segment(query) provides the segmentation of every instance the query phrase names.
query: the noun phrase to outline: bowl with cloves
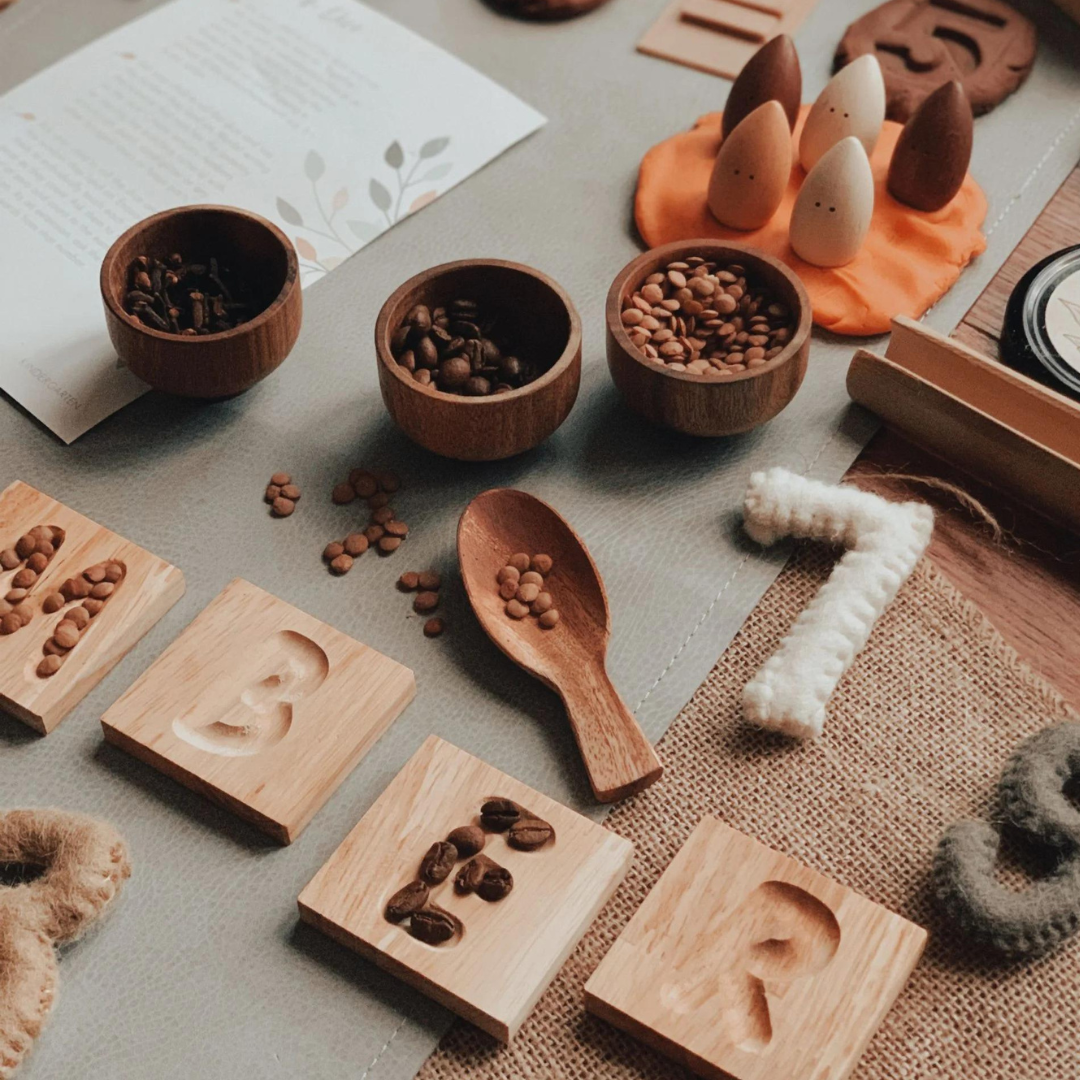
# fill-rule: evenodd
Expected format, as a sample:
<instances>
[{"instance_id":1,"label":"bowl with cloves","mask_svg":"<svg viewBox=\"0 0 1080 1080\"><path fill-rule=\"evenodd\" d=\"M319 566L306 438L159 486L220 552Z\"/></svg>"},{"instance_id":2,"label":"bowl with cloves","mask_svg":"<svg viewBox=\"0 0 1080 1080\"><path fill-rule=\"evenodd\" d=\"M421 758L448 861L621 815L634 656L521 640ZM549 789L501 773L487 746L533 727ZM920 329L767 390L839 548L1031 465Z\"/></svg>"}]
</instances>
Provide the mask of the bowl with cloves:
<instances>
[{"instance_id":1,"label":"bowl with cloves","mask_svg":"<svg viewBox=\"0 0 1080 1080\"><path fill-rule=\"evenodd\" d=\"M185 397L219 399L242 393L276 369L293 349L301 325L302 305L297 255L288 238L269 221L253 213L229 206L198 205L171 209L146 218L122 234L105 255L99 276L108 332L119 358L134 374L157 390Z\"/></svg>"},{"instance_id":2,"label":"bowl with cloves","mask_svg":"<svg viewBox=\"0 0 1080 1080\"><path fill-rule=\"evenodd\" d=\"M568 294L552 278L526 265L494 259L468 259L436 266L408 279L384 302L375 327L375 343L382 396L391 417L411 439L435 453L459 460L488 461L507 458L531 449L549 437L565 421L577 398L581 369L581 322Z\"/></svg>"}]
</instances>

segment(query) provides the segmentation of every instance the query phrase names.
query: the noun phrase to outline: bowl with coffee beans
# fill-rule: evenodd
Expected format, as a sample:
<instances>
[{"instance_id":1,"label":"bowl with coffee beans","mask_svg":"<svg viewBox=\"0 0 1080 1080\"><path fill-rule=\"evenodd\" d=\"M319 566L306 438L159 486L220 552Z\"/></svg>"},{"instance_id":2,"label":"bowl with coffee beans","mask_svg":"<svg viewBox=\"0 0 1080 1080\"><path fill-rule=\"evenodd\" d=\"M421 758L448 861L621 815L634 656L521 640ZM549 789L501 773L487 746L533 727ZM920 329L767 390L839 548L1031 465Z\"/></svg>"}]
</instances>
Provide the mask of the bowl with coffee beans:
<instances>
[{"instance_id":1,"label":"bowl with coffee beans","mask_svg":"<svg viewBox=\"0 0 1080 1080\"><path fill-rule=\"evenodd\" d=\"M725 436L749 430L773 418L790 402L802 383L808 361L812 315L810 300L800 279L780 261L750 247L702 239L673 243L647 251L622 269L612 283L606 303L607 353L611 376L631 409L654 423L692 435Z\"/></svg>"},{"instance_id":2,"label":"bowl with coffee beans","mask_svg":"<svg viewBox=\"0 0 1080 1080\"><path fill-rule=\"evenodd\" d=\"M156 214L131 227L112 245L101 264L100 283L109 335L119 357L136 376L156 389L181 396L211 399L229 397L248 389L278 367L290 352L300 330L302 307L297 255L287 237L271 222L248 211L225 206L187 206Z\"/></svg>"},{"instance_id":3,"label":"bowl with coffee beans","mask_svg":"<svg viewBox=\"0 0 1080 1080\"><path fill-rule=\"evenodd\" d=\"M571 299L555 281L531 267L506 261L473 259L440 265L417 275L398 288L383 305L376 324L375 341L382 397L392 418L414 441L440 455L461 460L500 460L533 448L553 433L568 416L578 393L581 364L581 321Z\"/></svg>"}]
</instances>

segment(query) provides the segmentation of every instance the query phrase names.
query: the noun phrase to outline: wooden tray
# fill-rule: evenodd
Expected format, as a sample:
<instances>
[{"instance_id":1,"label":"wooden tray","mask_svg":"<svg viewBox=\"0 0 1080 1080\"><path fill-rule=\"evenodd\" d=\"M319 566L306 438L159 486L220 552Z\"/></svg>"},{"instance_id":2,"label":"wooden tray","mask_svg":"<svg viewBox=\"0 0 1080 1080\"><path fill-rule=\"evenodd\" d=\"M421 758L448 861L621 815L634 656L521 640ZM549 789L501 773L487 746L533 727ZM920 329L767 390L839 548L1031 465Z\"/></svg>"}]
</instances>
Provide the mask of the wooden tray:
<instances>
[{"instance_id":1,"label":"wooden tray","mask_svg":"<svg viewBox=\"0 0 1080 1080\"><path fill-rule=\"evenodd\" d=\"M412 671L245 581L237 578L224 589L102 718L105 738L186 786L218 802L280 842L290 844L416 694Z\"/></svg>"},{"instance_id":2,"label":"wooden tray","mask_svg":"<svg viewBox=\"0 0 1080 1080\"><path fill-rule=\"evenodd\" d=\"M65 538L23 602L33 613L30 623L12 634L0 637L0 707L38 732L47 735L177 601L184 594L183 574L175 567L26 484L16 481L0 493L0 549L13 548L20 537L38 524L64 529ZM52 677L40 677L36 670L43 657L42 647L69 611L82 603L74 599L58 612L46 615L41 606L45 597L57 591L63 582L96 565L109 561L121 564L126 572L121 583ZM17 570L0 571L0 596L7 594Z\"/></svg>"},{"instance_id":3,"label":"wooden tray","mask_svg":"<svg viewBox=\"0 0 1080 1080\"><path fill-rule=\"evenodd\" d=\"M633 854L633 844L438 738L430 736L304 890L299 898L300 917L504 1042L509 1041L627 871ZM384 918L385 904L396 891L414 879L427 848L458 826L478 823L479 806L489 797L509 798L553 825L556 838L535 852L512 850L503 834L489 833L483 853L513 873L514 889L498 903L455 893L452 877L431 890L431 901L461 922L461 936L436 947L412 938L405 923L393 925Z\"/></svg>"},{"instance_id":4,"label":"wooden tray","mask_svg":"<svg viewBox=\"0 0 1080 1080\"><path fill-rule=\"evenodd\" d=\"M947 461L1002 490L1075 531L1080 531L1080 404L991 359L906 317L893 320L893 332L884 358L863 349L854 355L847 377L847 390L854 400L881 416L886 424Z\"/></svg>"},{"instance_id":5,"label":"wooden tray","mask_svg":"<svg viewBox=\"0 0 1080 1080\"><path fill-rule=\"evenodd\" d=\"M919 960L927 937L925 930L812 870L707 816L699 824L584 987L586 1008L705 1077L729 1080L843 1080L851 1074L862 1052Z\"/></svg>"},{"instance_id":6,"label":"wooden tray","mask_svg":"<svg viewBox=\"0 0 1080 1080\"><path fill-rule=\"evenodd\" d=\"M816 4L817 0L673 0L637 44L638 51L724 77L734 79L754 53L766 42L781 33L793 34Z\"/></svg>"}]
</instances>

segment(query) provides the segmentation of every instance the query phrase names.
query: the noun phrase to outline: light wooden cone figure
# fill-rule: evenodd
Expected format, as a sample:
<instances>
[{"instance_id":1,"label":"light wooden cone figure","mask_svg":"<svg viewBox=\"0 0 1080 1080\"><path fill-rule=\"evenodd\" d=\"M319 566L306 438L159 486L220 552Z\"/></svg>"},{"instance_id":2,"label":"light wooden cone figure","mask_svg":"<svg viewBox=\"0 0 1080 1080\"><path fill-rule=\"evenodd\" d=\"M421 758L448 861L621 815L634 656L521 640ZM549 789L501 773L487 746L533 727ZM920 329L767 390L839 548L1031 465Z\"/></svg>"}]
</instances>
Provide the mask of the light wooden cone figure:
<instances>
[{"instance_id":1,"label":"light wooden cone figure","mask_svg":"<svg viewBox=\"0 0 1080 1080\"><path fill-rule=\"evenodd\" d=\"M830 149L812 169L804 182L794 205L790 225L790 242L795 253L807 262L820 267L841 267L852 261L860 250L868 232L874 208L874 181L868 158L860 140L850 135Z\"/></svg>"},{"instance_id":2,"label":"light wooden cone figure","mask_svg":"<svg viewBox=\"0 0 1080 1080\"><path fill-rule=\"evenodd\" d=\"M799 158L803 167L808 173L832 147L849 136L854 136L861 142L868 157L872 154L881 132L885 118L886 94L881 68L875 56L866 54L840 70L829 82L816 100L808 116L800 137Z\"/></svg>"},{"instance_id":3,"label":"light wooden cone figure","mask_svg":"<svg viewBox=\"0 0 1080 1080\"><path fill-rule=\"evenodd\" d=\"M792 140L785 111L778 101L770 100L755 109L740 122L723 142L715 162L708 191L708 207L718 221L732 229L753 230L763 227L776 212L788 187L792 162Z\"/></svg>"}]
</instances>

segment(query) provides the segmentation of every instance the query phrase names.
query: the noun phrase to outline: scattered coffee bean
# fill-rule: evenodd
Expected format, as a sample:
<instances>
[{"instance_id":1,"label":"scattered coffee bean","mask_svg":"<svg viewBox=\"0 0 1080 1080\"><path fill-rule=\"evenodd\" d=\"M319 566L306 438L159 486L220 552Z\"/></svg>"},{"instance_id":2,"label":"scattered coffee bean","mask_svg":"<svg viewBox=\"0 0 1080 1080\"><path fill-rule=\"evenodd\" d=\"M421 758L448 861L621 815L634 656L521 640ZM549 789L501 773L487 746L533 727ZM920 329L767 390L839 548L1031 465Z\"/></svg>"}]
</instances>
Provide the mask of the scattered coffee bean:
<instances>
[{"instance_id":1,"label":"scattered coffee bean","mask_svg":"<svg viewBox=\"0 0 1080 1080\"><path fill-rule=\"evenodd\" d=\"M382 525L385 531L390 532L388 526L394 519L394 511L392 507L386 506L382 506L377 508L372 512L371 517L372 522L376 524Z\"/></svg>"},{"instance_id":2,"label":"scattered coffee bean","mask_svg":"<svg viewBox=\"0 0 1080 1080\"><path fill-rule=\"evenodd\" d=\"M295 509L295 503L285 497L279 496L273 500L272 507L272 514L276 517L286 517L291 515Z\"/></svg>"},{"instance_id":3,"label":"scattered coffee bean","mask_svg":"<svg viewBox=\"0 0 1080 1080\"><path fill-rule=\"evenodd\" d=\"M383 492L390 493L394 493L399 490L401 484L400 479L395 473L388 471L378 473L377 478L379 486Z\"/></svg>"},{"instance_id":4,"label":"scattered coffee bean","mask_svg":"<svg viewBox=\"0 0 1080 1080\"><path fill-rule=\"evenodd\" d=\"M412 374L413 379L423 385L431 385L443 393L479 397L508 392L526 385L543 373L542 367L512 354L507 340L492 337L496 321L474 300L458 299L443 307L414 306L391 337L391 351L400 366Z\"/></svg>"},{"instance_id":5,"label":"scattered coffee bean","mask_svg":"<svg viewBox=\"0 0 1080 1080\"><path fill-rule=\"evenodd\" d=\"M362 469L355 469L350 472L348 481L357 496L365 499L370 497L378 491L378 482L374 474Z\"/></svg>"},{"instance_id":6,"label":"scattered coffee bean","mask_svg":"<svg viewBox=\"0 0 1080 1080\"><path fill-rule=\"evenodd\" d=\"M292 483L292 478L290 474L283 472L278 472L273 474L270 483L280 487Z\"/></svg>"},{"instance_id":7,"label":"scattered coffee bean","mask_svg":"<svg viewBox=\"0 0 1080 1080\"><path fill-rule=\"evenodd\" d=\"M343 553L331 560L329 568L332 573L338 576L344 575L350 571L354 564L353 556Z\"/></svg>"},{"instance_id":8,"label":"scattered coffee bean","mask_svg":"<svg viewBox=\"0 0 1080 1080\"><path fill-rule=\"evenodd\" d=\"M420 864L419 876L424 881L430 884L438 884L446 880L452 871L458 859L458 851L453 843L446 841L440 841L433 844L428 850Z\"/></svg>"},{"instance_id":9,"label":"scattered coffee bean","mask_svg":"<svg viewBox=\"0 0 1080 1080\"><path fill-rule=\"evenodd\" d=\"M460 858L471 858L479 853L485 845L485 835L482 829L474 825L467 825L455 828L447 835L447 842L454 845Z\"/></svg>"},{"instance_id":10,"label":"scattered coffee bean","mask_svg":"<svg viewBox=\"0 0 1080 1080\"><path fill-rule=\"evenodd\" d=\"M344 542L344 550L347 555L354 558L358 557L366 552L369 546L369 542L363 533L353 533L348 535Z\"/></svg>"},{"instance_id":11,"label":"scattered coffee bean","mask_svg":"<svg viewBox=\"0 0 1080 1080\"><path fill-rule=\"evenodd\" d=\"M344 544L335 541L328 543L324 549L323 557L326 562L331 562L339 556L344 553Z\"/></svg>"},{"instance_id":12,"label":"scattered coffee bean","mask_svg":"<svg viewBox=\"0 0 1080 1080\"><path fill-rule=\"evenodd\" d=\"M390 502L388 494L380 490L367 499L369 510L376 511L387 507Z\"/></svg>"},{"instance_id":13,"label":"scattered coffee bean","mask_svg":"<svg viewBox=\"0 0 1080 1080\"><path fill-rule=\"evenodd\" d=\"M264 495L264 502L271 504L280 496L281 488L277 485L269 484L265 490Z\"/></svg>"},{"instance_id":14,"label":"scattered coffee bean","mask_svg":"<svg viewBox=\"0 0 1080 1080\"><path fill-rule=\"evenodd\" d=\"M668 266L664 272L651 275L623 304L622 323L632 343L648 360L674 371L685 371L714 378L729 378L750 367L761 368L781 353L794 334L795 324L791 314L765 287L747 278L746 269L737 263L724 267L696 256Z\"/></svg>"},{"instance_id":15,"label":"scattered coffee bean","mask_svg":"<svg viewBox=\"0 0 1080 1080\"><path fill-rule=\"evenodd\" d=\"M495 832L505 832L522 817L521 809L511 800L500 798L493 798L484 802L481 808L481 823L485 829Z\"/></svg>"},{"instance_id":16,"label":"scattered coffee bean","mask_svg":"<svg viewBox=\"0 0 1080 1080\"><path fill-rule=\"evenodd\" d=\"M369 544L375 544L385 535L385 531L382 526L373 524L368 526L363 530L365 537L369 540Z\"/></svg>"},{"instance_id":17,"label":"scattered coffee bean","mask_svg":"<svg viewBox=\"0 0 1080 1080\"><path fill-rule=\"evenodd\" d=\"M349 482L344 482L336 485L333 489L331 497L334 504L343 505L350 503L356 498L356 494L355 490Z\"/></svg>"},{"instance_id":18,"label":"scattered coffee bean","mask_svg":"<svg viewBox=\"0 0 1080 1080\"><path fill-rule=\"evenodd\" d=\"M400 538L404 538L409 533L409 526L403 522L395 520L390 520L384 524L385 531L388 535Z\"/></svg>"},{"instance_id":19,"label":"scattered coffee bean","mask_svg":"<svg viewBox=\"0 0 1080 1080\"><path fill-rule=\"evenodd\" d=\"M513 890L513 878L509 870L496 866L485 871L482 879L475 889L476 894L486 901L491 902L496 902L505 898Z\"/></svg>"},{"instance_id":20,"label":"scattered coffee bean","mask_svg":"<svg viewBox=\"0 0 1080 1080\"><path fill-rule=\"evenodd\" d=\"M531 817L523 817L511 826L508 835L508 843L514 848L524 851L534 851L545 845L554 835L554 831L550 824L540 819Z\"/></svg>"},{"instance_id":21,"label":"scattered coffee bean","mask_svg":"<svg viewBox=\"0 0 1080 1080\"><path fill-rule=\"evenodd\" d=\"M440 598L438 593L433 591L423 591L418 593L414 600L413 605L414 610L418 613L426 613L432 611L438 607Z\"/></svg>"},{"instance_id":22,"label":"scattered coffee bean","mask_svg":"<svg viewBox=\"0 0 1080 1080\"><path fill-rule=\"evenodd\" d=\"M443 619L438 617L433 617L425 622L423 629L424 635L429 638L434 638L439 636L445 631L445 623Z\"/></svg>"},{"instance_id":23,"label":"scattered coffee bean","mask_svg":"<svg viewBox=\"0 0 1080 1080\"><path fill-rule=\"evenodd\" d=\"M281 496L286 498L294 502L298 501L301 497L301 492L298 486L294 484L286 484L281 487L280 492Z\"/></svg>"},{"instance_id":24,"label":"scattered coffee bean","mask_svg":"<svg viewBox=\"0 0 1080 1080\"><path fill-rule=\"evenodd\" d=\"M418 584L421 589L432 591L438 591L441 587L442 582L440 574L435 571L430 570L421 572L418 577Z\"/></svg>"},{"instance_id":25,"label":"scattered coffee bean","mask_svg":"<svg viewBox=\"0 0 1080 1080\"><path fill-rule=\"evenodd\" d=\"M378 549L380 554L387 555L392 553L398 549L402 542L401 538L389 536L383 536L378 542Z\"/></svg>"},{"instance_id":26,"label":"scattered coffee bean","mask_svg":"<svg viewBox=\"0 0 1080 1080\"><path fill-rule=\"evenodd\" d=\"M420 575L417 572L407 571L400 576L398 580L398 587L403 591L409 592L417 590Z\"/></svg>"},{"instance_id":27,"label":"scattered coffee bean","mask_svg":"<svg viewBox=\"0 0 1080 1080\"><path fill-rule=\"evenodd\" d=\"M273 475L264 495L265 501L270 504L272 517L287 517L294 512L296 503L301 497L301 490L292 480L290 474L283 472L278 472Z\"/></svg>"},{"instance_id":28,"label":"scattered coffee bean","mask_svg":"<svg viewBox=\"0 0 1080 1080\"><path fill-rule=\"evenodd\" d=\"M390 922L399 923L424 907L428 901L429 891L428 885L421 881L413 881L394 894L387 903L385 910L385 918Z\"/></svg>"},{"instance_id":29,"label":"scattered coffee bean","mask_svg":"<svg viewBox=\"0 0 1080 1080\"><path fill-rule=\"evenodd\" d=\"M457 921L447 913L434 909L424 909L412 913L410 920L410 931L413 936L424 943L434 945L441 944L453 938L457 931Z\"/></svg>"}]
</instances>

